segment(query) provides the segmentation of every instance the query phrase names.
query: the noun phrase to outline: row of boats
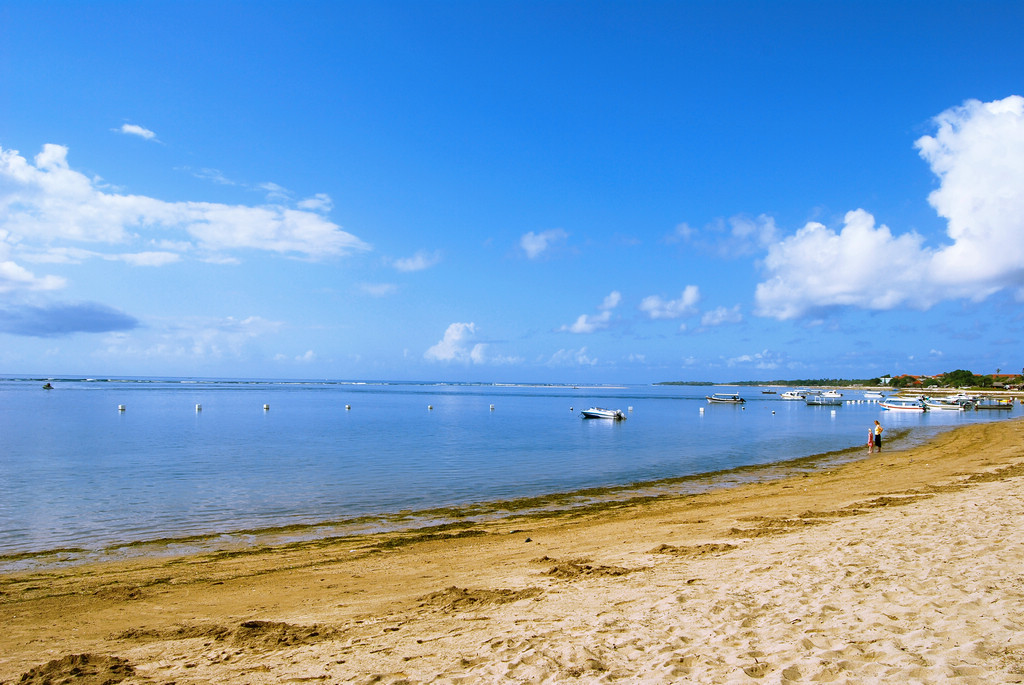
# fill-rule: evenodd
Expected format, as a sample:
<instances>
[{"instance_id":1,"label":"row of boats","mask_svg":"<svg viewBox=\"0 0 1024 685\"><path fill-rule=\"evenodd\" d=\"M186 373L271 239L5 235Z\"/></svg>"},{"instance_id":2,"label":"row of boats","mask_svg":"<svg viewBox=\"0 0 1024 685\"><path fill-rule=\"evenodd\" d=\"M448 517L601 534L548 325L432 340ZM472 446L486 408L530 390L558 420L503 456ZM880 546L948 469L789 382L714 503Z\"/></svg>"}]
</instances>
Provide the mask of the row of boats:
<instances>
[{"instance_id":1,"label":"row of boats","mask_svg":"<svg viewBox=\"0 0 1024 685\"><path fill-rule=\"evenodd\" d=\"M863 400L878 401L879 406L887 410L901 412L986 410L1011 410L1014 404L1014 398L988 398L960 393L950 396L939 397L894 395L887 397L878 391L869 391L864 393ZM815 390L791 390L780 393L779 398L783 400L802 400L808 405L838 406L843 403L843 394L836 390L819 391ZM587 419L600 419L625 420L626 416L621 410L592 407L581 412L581 417ZM737 393L717 393L705 396L709 404L745 404L746 400ZM775 394L771 390L763 394Z\"/></svg>"},{"instance_id":2,"label":"row of boats","mask_svg":"<svg viewBox=\"0 0 1024 685\"><path fill-rule=\"evenodd\" d=\"M987 398L960 393L948 397L906 396L899 395L887 397L879 391L868 391L863 394L863 400L878 401L880 407L894 411L921 412L932 410L944 411L985 410L1011 410L1014 403L1014 398ZM841 406L843 394L836 390L819 391L815 390L790 390L780 394L779 399L804 401L808 405ZM736 393L718 393L706 397L708 402L714 404L744 404L746 400ZM775 394L769 390L764 394Z\"/></svg>"}]
</instances>

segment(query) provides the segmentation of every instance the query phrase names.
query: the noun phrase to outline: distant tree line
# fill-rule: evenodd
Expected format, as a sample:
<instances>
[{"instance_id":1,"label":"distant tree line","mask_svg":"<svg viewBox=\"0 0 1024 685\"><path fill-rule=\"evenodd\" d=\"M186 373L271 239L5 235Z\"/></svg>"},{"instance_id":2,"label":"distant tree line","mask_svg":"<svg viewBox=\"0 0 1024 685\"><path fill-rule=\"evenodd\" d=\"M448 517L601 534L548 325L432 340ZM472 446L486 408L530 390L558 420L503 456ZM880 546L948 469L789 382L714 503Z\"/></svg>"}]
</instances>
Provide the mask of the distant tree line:
<instances>
[{"instance_id":1,"label":"distant tree line","mask_svg":"<svg viewBox=\"0 0 1024 685\"><path fill-rule=\"evenodd\" d=\"M921 376L907 375L878 377L869 379L838 379L834 378L743 381L735 381L726 384L741 386L762 386L767 385L813 387L880 386L885 386L897 389L911 387L991 388L1012 386L1019 387L1024 386L1024 370L1019 374L1001 374L999 368L994 375L978 375L967 370L959 369L934 376ZM672 381L655 384L664 385L708 386L719 384L708 381ZM888 378L888 384L882 380Z\"/></svg>"},{"instance_id":2,"label":"distant tree line","mask_svg":"<svg viewBox=\"0 0 1024 685\"><path fill-rule=\"evenodd\" d=\"M1000 374L998 369L996 375L978 375L962 368L935 376L918 376L904 375L891 378L889 385L894 388L917 387L952 387L991 388L997 386L1021 386L1024 382L1024 375Z\"/></svg>"}]
</instances>

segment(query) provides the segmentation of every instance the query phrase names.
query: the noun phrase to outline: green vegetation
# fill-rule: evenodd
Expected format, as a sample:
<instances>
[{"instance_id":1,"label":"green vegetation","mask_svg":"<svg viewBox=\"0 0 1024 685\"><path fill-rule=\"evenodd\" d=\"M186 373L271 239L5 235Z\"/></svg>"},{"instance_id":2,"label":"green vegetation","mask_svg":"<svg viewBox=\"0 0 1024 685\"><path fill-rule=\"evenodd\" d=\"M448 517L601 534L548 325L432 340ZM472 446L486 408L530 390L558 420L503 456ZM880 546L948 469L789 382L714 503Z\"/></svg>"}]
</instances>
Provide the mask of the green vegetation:
<instances>
[{"instance_id":1,"label":"green vegetation","mask_svg":"<svg viewBox=\"0 0 1024 685\"><path fill-rule=\"evenodd\" d=\"M995 374L987 375L977 375L967 370L960 369L933 376L919 376L906 374L898 376L887 376L868 379L840 379L832 378L746 381L734 381L727 383L717 383L706 381L687 382L683 381L658 382L654 385L707 386L714 385L755 386L833 387L845 387L854 386L869 387L882 386L896 389L916 387L921 388L1015 388L1024 387L1024 370L1019 374L1002 374L998 368Z\"/></svg>"},{"instance_id":2,"label":"green vegetation","mask_svg":"<svg viewBox=\"0 0 1024 685\"><path fill-rule=\"evenodd\" d=\"M823 379L770 380L750 381L734 381L726 383L673 381L656 383L656 385L705 386L718 385L757 386L786 386L819 387L873 386L882 385L881 378L867 379Z\"/></svg>"}]
</instances>

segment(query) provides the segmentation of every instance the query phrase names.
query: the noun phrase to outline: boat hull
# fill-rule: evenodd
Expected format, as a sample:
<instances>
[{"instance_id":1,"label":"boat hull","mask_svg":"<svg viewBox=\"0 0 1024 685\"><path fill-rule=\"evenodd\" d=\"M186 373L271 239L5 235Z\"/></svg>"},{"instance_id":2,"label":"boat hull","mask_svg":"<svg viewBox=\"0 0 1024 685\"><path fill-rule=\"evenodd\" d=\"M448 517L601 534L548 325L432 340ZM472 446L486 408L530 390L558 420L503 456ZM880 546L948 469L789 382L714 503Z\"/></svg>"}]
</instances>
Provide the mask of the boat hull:
<instances>
[{"instance_id":1,"label":"boat hull","mask_svg":"<svg viewBox=\"0 0 1024 685\"><path fill-rule=\"evenodd\" d=\"M918 403L899 403L884 401L879 403L879 405L889 411L923 413L928 409L925 405Z\"/></svg>"},{"instance_id":2,"label":"boat hull","mask_svg":"<svg viewBox=\"0 0 1024 685\"><path fill-rule=\"evenodd\" d=\"M585 419L597 419L620 420L625 420L626 416L621 410L606 409L596 407L581 411L581 417Z\"/></svg>"}]
</instances>

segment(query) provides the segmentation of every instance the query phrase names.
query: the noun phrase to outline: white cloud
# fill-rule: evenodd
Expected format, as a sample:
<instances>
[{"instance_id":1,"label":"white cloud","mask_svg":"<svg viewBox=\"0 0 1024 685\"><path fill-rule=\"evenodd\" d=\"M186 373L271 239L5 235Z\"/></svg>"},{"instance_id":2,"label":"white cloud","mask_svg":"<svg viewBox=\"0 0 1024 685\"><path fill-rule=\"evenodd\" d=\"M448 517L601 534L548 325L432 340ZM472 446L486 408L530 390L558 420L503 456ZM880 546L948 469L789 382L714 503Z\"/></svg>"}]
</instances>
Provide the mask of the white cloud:
<instances>
[{"instance_id":1,"label":"white cloud","mask_svg":"<svg viewBox=\"0 0 1024 685\"><path fill-rule=\"evenodd\" d=\"M980 300L1002 289L1013 288L1024 299L1024 165L1024 97L1014 96L985 104L973 99L936 117L937 134L920 138L915 144L941 183L928 200L948 223L947 234L952 242L937 248L927 248L922 237L913 232L896 235L885 225L876 226L874 217L863 209L847 213L842 229L838 232L813 222L771 247L763 264L768 278L756 287L757 314L788 320L834 306L853 306L867 309L886 310L904 306L926 309L942 300L957 298Z\"/></svg>"},{"instance_id":2,"label":"white cloud","mask_svg":"<svg viewBox=\"0 0 1024 685\"><path fill-rule=\"evenodd\" d=\"M463 323L457 322L449 325L442 339L424 353L424 357L429 361L471 363L481 363L483 359L484 345L480 343L472 343L476 333L475 323Z\"/></svg>"},{"instance_id":3,"label":"white cloud","mask_svg":"<svg viewBox=\"0 0 1024 685\"><path fill-rule=\"evenodd\" d=\"M588 354L586 346L577 350L571 349L561 349L552 355L546 364L549 366L595 366L598 362L597 358L592 357Z\"/></svg>"},{"instance_id":4,"label":"white cloud","mask_svg":"<svg viewBox=\"0 0 1024 685\"><path fill-rule=\"evenodd\" d=\"M411 272L424 270L438 264L441 260L441 255L440 251L429 252L421 250L411 257L395 259L392 263L395 269L404 272Z\"/></svg>"},{"instance_id":5,"label":"white cloud","mask_svg":"<svg viewBox=\"0 0 1024 685\"><path fill-rule=\"evenodd\" d=\"M584 314L579 316L576 321L572 324L563 325L559 330L575 333L591 333L608 327L610 323L612 315L612 310L620 304L622 297L618 291L614 291L605 297L599 308L601 310L599 314L593 315Z\"/></svg>"},{"instance_id":6,"label":"white cloud","mask_svg":"<svg viewBox=\"0 0 1024 685\"><path fill-rule=\"evenodd\" d=\"M768 280L757 285L755 296L758 306L757 313L784 320L794 318L823 307L843 305L874 309L889 309L904 304L925 309L935 303L937 296L925 277L928 262L927 251L922 248L923 238L913 232L895 237L886 225L875 226L874 216L862 210L856 210L846 214L843 228L837 233L816 222L809 223L794 235L773 246L764 261L765 270L771 275Z\"/></svg>"},{"instance_id":7,"label":"white cloud","mask_svg":"<svg viewBox=\"0 0 1024 685\"><path fill-rule=\"evenodd\" d=\"M1024 97L1012 96L1002 100L986 103L971 99L962 106L945 111L934 120L939 129L935 135L922 137L916 143L921 155L939 178L940 186L929 195L929 202L948 223L947 232L953 243L940 249L934 256L931 277L957 296L985 295L1008 286L1020 287L1024 282Z\"/></svg>"},{"instance_id":8,"label":"white cloud","mask_svg":"<svg viewBox=\"0 0 1024 685\"><path fill-rule=\"evenodd\" d=\"M568 238L568 233L562 229L553 229L539 233L529 232L523 235L520 239L520 246L526 254L528 258L535 259L539 257L557 243L564 241Z\"/></svg>"},{"instance_id":9,"label":"white cloud","mask_svg":"<svg viewBox=\"0 0 1024 685\"><path fill-rule=\"evenodd\" d=\"M319 193L312 197L298 202L296 207L306 210L320 212L329 212L333 207L333 201L329 195L324 193ZM275 184L264 184L267 185L273 185L278 188Z\"/></svg>"},{"instance_id":10,"label":"white cloud","mask_svg":"<svg viewBox=\"0 0 1024 685\"><path fill-rule=\"evenodd\" d=\"M9 260L0 262L0 293L8 293L16 291L45 291L61 289L66 285L65 279L50 275L42 277L38 277L14 262Z\"/></svg>"},{"instance_id":11,"label":"white cloud","mask_svg":"<svg viewBox=\"0 0 1024 685\"><path fill-rule=\"evenodd\" d=\"M197 248L213 253L245 249L261 250L313 258L341 256L370 249L365 243L315 212L278 205L249 206L202 202L168 202L148 197L107 192L95 181L68 167L66 147L47 143L32 164L15 151L0 148L0 223L16 239L24 241L23 250L31 244L60 248L62 242L121 244L132 242L144 233L156 240L167 238L178 240L183 232Z\"/></svg>"},{"instance_id":12,"label":"white cloud","mask_svg":"<svg viewBox=\"0 0 1024 685\"><path fill-rule=\"evenodd\" d=\"M732 308L728 308L721 306L704 314L701 319L701 326L717 326L729 323L738 323L742 321L742 315L740 309L740 305L737 305Z\"/></svg>"},{"instance_id":13,"label":"white cloud","mask_svg":"<svg viewBox=\"0 0 1024 685\"><path fill-rule=\"evenodd\" d=\"M767 350L753 354L743 355L726 360L727 366L751 365L758 369L768 370L777 368L782 365L783 360L781 355Z\"/></svg>"},{"instance_id":14,"label":"white cloud","mask_svg":"<svg viewBox=\"0 0 1024 685\"><path fill-rule=\"evenodd\" d=\"M652 319L673 319L695 314L697 310L696 306L700 299L699 288L695 285L688 285L682 292L679 298L674 300L664 300L660 295L653 295L643 298L639 308Z\"/></svg>"},{"instance_id":15,"label":"white cloud","mask_svg":"<svg viewBox=\"0 0 1024 685\"><path fill-rule=\"evenodd\" d=\"M213 360L238 359L262 352L250 347L253 342L276 334L282 327L283 323L268 320L258 316L250 316L244 318L228 317L220 319L196 318L177 319L172 322L157 320L148 320L147 325L129 334L119 333L108 336L102 354L122 360L173 359L200 362Z\"/></svg>"},{"instance_id":16,"label":"white cloud","mask_svg":"<svg viewBox=\"0 0 1024 685\"><path fill-rule=\"evenodd\" d=\"M778 240L779 231L773 218L762 214L755 218L739 215L726 219L719 219L698 230L686 223L680 223L664 241L669 244L683 242L703 251L713 253L722 258L734 258L751 255L766 248Z\"/></svg>"},{"instance_id":17,"label":"white cloud","mask_svg":"<svg viewBox=\"0 0 1024 685\"><path fill-rule=\"evenodd\" d=\"M157 251L147 251L145 252L118 255L117 258L133 266L162 266L180 261L181 255L173 252Z\"/></svg>"},{"instance_id":18,"label":"white cloud","mask_svg":"<svg viewBox=\"0 0 1024 685\"><path fill-rule=\"evenodd\" d=\"M156 139L156 134L152 131L141 126L126 123L120 127L119 131L124 134L136 136L148 140L152 140Z\"/></svg>"}]
</instances>

